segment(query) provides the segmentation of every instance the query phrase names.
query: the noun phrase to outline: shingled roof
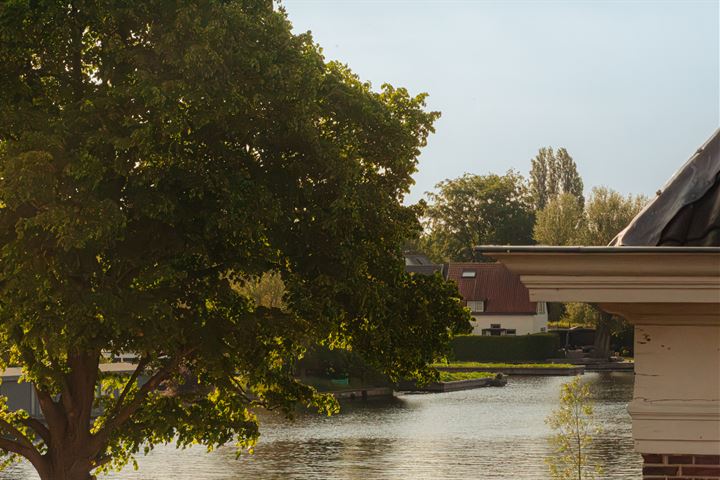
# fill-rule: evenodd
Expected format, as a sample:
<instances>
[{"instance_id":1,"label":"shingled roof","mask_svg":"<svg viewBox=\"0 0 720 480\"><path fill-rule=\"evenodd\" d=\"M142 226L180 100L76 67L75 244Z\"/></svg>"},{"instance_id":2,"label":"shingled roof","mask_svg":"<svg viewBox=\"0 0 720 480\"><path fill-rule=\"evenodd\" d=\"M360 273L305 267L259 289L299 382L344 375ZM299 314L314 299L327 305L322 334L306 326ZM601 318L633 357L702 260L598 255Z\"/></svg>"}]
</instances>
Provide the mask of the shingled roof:
<instances>
[{"instance_id":1,"label":"shingled roof","mask_svg":"<svg viewBox=\"0 0 720 480\"><path fill-rule=\"evenodd\" d=\"M718 129L706 143L679 169L658 194L610 244L615 246L720 246L720 129Z\"/></svg>"},{"instance_id":2,"label":"shingled roof","mask_svg":"<svg viewBox=\"0 0 720 480\"><path fill-rule=\"evenodd\" d=\"M449 263L447 279L456 281L460 293L466 301L484 301L484 314L536 314L536 302L530 302L528 289L520 281L520 277L510 272L502 263ZM463 277L463 272L475 272L474 277Z\"/></svg>"}]
</instances>

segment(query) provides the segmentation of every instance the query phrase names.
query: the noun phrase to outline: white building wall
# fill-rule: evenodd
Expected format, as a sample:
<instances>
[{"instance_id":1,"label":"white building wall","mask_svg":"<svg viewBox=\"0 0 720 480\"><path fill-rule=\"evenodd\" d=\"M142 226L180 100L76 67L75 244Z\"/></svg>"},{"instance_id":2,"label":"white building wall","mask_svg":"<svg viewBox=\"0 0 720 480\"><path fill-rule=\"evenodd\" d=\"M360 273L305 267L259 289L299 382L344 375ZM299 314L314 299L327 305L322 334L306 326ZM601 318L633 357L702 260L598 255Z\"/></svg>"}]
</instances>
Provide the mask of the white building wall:
<instances>
[{"instance_id":1,"label":"white building wall","mask_svg":"<svg viewBox=\"0 0 720 480\"><path fill-rule=\"evenodd\" d=\"M499 324L502 329L516 329L516 335L523 335L537 333L547 332L548 317L546 312L542 314L528 315L516 315L508 314L502 315L484 314L474 315L471 323L473 327L472 334L481 335L483 329L491 328L491 324Z\"/></svg>"}]
</instances>

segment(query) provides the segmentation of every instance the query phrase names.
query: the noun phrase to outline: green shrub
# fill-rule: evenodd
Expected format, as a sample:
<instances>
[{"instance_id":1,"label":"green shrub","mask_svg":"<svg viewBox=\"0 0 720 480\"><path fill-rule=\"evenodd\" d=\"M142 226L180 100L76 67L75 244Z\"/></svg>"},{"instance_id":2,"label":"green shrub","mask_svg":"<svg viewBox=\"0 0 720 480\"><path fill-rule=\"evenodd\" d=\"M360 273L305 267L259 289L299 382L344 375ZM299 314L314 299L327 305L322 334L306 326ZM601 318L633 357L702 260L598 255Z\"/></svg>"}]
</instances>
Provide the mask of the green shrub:
<instances>
[{"instance_id":1,"label":"green shrub","mask_svg":"<svg viewBox=\"0 0 720 480\"><path fill-rule=\"evenodd\" d=\"M530 361L540 361L550 358L557 357L560 346L559 337L553 334L532 334L534 335L510 336L493 336L461 335L454 338L451 343L452 353L451 360L458 361L499 362Z\"/></svg>"}]
</instances>

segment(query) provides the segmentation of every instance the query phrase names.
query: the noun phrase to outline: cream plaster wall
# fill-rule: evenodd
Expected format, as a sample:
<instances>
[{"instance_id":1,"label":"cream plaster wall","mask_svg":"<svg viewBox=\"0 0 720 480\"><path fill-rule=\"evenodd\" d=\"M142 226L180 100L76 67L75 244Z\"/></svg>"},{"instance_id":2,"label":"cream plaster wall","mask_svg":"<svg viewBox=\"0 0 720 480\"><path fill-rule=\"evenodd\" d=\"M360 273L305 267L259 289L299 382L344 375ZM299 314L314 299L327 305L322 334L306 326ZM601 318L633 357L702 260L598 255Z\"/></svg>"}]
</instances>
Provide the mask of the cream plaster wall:
<instances>
[{"instance_id":1,"label":"cream plaster wall","mask_svg":"<svg viewBox=\"0 0 720 480\"><path fill-rule=\"evenodd\" d=\"M652 325L640 324L635 326L635 383L634 398L628 408L633 420L633 433L637 450L645 453L720 454L720 325Z\"/></svg>"},{"instance_id":2,"label":"cream plaster wall","mask_svg":"<svg viewBox=\"0 0 720 480\"><path fill-rule=\"evenodd\" d=\"M473 329L472 333L476 335L481 335L483 329L490 328L491 324L500 324L501 328L516 330L516 335L523 335L542 332L543 327L547 331L548 316L545 312L544 314L526 315L495 315L491 314L473 315L473 319L471 322Z\"/></svg>"}]
</instances>

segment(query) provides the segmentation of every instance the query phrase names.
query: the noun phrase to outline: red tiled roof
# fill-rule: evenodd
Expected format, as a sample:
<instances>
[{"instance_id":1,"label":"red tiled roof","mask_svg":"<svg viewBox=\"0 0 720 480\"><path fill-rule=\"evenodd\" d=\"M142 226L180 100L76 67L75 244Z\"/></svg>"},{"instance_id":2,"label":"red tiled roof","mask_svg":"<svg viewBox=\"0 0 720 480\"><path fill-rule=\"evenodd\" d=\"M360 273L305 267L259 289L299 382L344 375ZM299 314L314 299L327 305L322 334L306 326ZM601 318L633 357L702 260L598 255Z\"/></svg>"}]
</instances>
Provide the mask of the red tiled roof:
<instances>
[{"instance_id":1,"label":"red tiled roof","mask_svg":"<svg viewBox=\"0 0 720 480\"><path fill-rule=\"evenodd\" d=\"M499 313L536 314L536 303L530 301L528 289L520 282L519 277L511 272L501 263L450 263L448 269L448 279L455 281L458 285L459 291L466 301L485 301L484 307L485 313ZM463 271L476 271L475 278L462 278Z\"/></svg>"}]
</instances>

